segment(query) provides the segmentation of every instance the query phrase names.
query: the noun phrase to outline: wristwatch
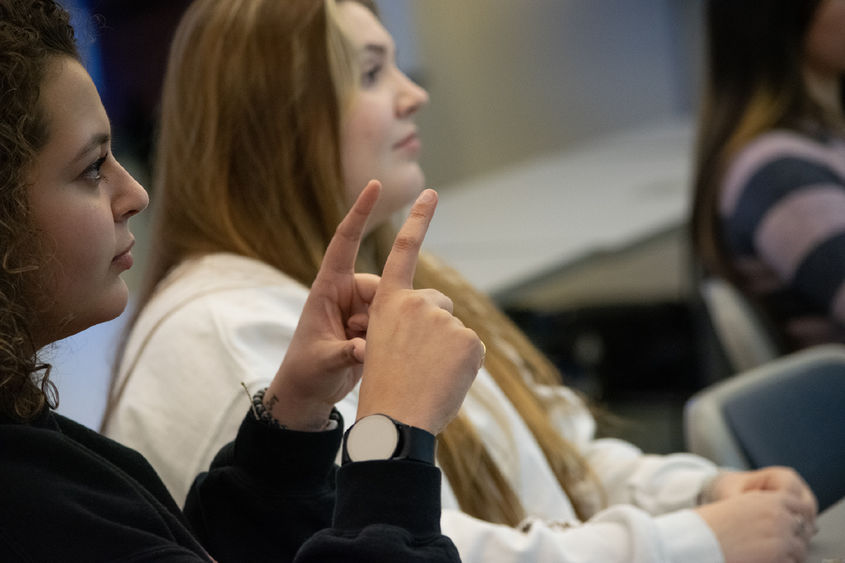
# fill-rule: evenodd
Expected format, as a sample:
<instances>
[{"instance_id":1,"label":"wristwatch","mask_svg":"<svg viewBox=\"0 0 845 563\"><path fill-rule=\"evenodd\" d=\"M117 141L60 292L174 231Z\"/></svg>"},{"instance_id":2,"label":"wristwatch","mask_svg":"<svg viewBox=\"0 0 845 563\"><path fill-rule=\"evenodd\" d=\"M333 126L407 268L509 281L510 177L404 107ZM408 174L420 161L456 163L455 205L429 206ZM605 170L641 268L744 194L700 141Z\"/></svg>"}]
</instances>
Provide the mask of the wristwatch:
<instances>
[{"instance_id":1,"label":"wristwatch","mask_svg":"<svg viewBox=\"0 0 845 563\"><path fill-rule=\"evenodd\" d=\"M435 436L422 429L401 423L384 414L372 414L360 419L348 429L344 436L342 450L342 464L361 461L376 460L405 459L434 464L436 443Z\"/></svg>"}]
</instances>

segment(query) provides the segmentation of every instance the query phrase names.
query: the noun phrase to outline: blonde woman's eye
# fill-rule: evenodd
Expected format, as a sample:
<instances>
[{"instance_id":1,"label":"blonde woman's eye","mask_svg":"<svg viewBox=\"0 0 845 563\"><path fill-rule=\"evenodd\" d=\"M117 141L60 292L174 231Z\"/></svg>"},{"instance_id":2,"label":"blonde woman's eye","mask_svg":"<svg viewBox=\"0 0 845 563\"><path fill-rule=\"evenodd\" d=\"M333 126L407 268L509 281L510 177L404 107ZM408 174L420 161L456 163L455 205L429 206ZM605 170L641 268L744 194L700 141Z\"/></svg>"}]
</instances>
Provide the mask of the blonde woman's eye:
<instances>
[{"instance_id":1,"label":"blonde woman's eye","mask_svg":"<svg viewBox=\"0 0 845 563\"><path fill-rule=\"evenodd\" d=\"M382 69L382 65L376 65L363 73L362 84L364 87L371 86L377 82L380 73Z\"/></svg>"}]
</instances>

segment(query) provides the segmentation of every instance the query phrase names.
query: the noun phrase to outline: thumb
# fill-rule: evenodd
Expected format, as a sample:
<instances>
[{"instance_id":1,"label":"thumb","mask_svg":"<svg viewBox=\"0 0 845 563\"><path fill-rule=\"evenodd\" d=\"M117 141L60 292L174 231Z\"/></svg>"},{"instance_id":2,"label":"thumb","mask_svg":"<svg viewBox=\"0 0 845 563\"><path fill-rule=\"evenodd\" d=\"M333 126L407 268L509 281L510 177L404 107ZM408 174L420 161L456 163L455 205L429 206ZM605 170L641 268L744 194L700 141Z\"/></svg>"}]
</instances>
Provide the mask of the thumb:
<instances>
[{"instance_id":1,"label":"thumb","mask_svg":"<svg viewBox=\"0 0 845 563\"><path fill-rule=\"evenodd\" d=\"M365 343L364 338L356 337L351 339L332 343L327 345L326 353L323 356L323 364L326 371L338 370L356 366L362 364L364 359Z\"/></svg>"},{"instance_id":2,"label":"thumb","mask_svg":"<svg viewBox=\"0 0 845 563\"><path fill-rule=\"evenodd\" d=\"M353 357L356 363L363 364L364 362L366 347L366 343L365 338L354 338L349 341L353 344Z\"/></svg>"}]
</instances>

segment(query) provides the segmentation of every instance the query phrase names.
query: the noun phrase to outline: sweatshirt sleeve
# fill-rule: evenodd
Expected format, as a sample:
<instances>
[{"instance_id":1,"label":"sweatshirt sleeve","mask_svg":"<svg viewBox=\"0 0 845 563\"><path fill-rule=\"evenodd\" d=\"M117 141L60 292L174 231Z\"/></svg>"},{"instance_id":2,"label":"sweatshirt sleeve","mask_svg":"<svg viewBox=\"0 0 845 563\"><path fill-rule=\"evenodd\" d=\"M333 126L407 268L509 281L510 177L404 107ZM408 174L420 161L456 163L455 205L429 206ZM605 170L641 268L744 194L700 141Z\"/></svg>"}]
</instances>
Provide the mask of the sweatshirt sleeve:
<instances>
[{"instance_id":1,"label":"sweatshirt sleeve","mask_svg":"<svg viewBox=\"0 0 845 563\"><path fill-rule=\"evenodd\" d=\"M333 527L319 532L307 542L297 556L296 563L325 562L435 562L459 562L460 558L456 548L450 539L440 533L440 470L432 466L417 462L396 460L354 463L340 468L337 483L337 503L335 509Z\"/></svg>"},{"instance_id":2,"label":"sweatshirt sleeve","mask_svg":"<svg viewBox=\"0 0 845 563\"><path fill-rule=\"evenodd\" d=\"M550 416L558 431L570 441L586 459L606 496L607 507L583 522L572 519L557 521L533 517L526 520L517 528L489 523L472 517L456 509L443 509L442 527L460 548L463 562L559 562L576 563L592 561L615 562L720 562L723 558L717 539L705 522L692 510L702 486L719 469L709 461L691 454L647 455L633 445L620 440L595 438L595 421L580 399L568 388L557 386L536 389L547 401Z\"/></svg>"},{"instance_id":3,"label":"sweatshirt sleeve","mask_svg":"<svg viewBox=\"0 0 845 563\"><path fill-rule=\"evenodd\" d=\"M275 429L256 421L250 414L245 417L235 442L221 449L208 472L198 476L188 496L185 512L198 537L217 561L295 561L299 563L342 561L460 561L451 541L440 534L440 474L436 468L412 462L391 461L350 464L339 471L334 461L341 440L342 422L337 413L338 426L333 430L313 433Z\"/></svg>"},{"instance_id":4,"label":"sweatshirt sleeve","mask_svg":"<svg viewBox=\"0 0 845 563\"><path fill-rule=\"evenodd\" d=\"M706 482L718 472L718 467L710 461L702 457L687 453L664 455L645 454L633 444L622 440L610 438L595 439L596 426L595 420L583 403L571 390L564 387L538 387L536 391L548 401L550 418L562 436L571 442L587 462L606 496L607 505L631 504L653 515L659 515L695 506L698 495Z\"/></svg>"},{"instance_id":5,"label":"sweatshirt sleeve","mask_svg":"<svg viewBox=\"0 0 845 563\"><path fill-rule=\"evenodd\" d=\"M444 510L442 524L456 544L461 546L461 556L464 563L589 563L600 561L604 563L720 563L724 561L717 539L703 520L690 509L655 517L632 505L619 505L602 511L583 523L545 521L533 518L525 520L518 528L483 521L456 510Z\"/></svg>"}]
</instances>

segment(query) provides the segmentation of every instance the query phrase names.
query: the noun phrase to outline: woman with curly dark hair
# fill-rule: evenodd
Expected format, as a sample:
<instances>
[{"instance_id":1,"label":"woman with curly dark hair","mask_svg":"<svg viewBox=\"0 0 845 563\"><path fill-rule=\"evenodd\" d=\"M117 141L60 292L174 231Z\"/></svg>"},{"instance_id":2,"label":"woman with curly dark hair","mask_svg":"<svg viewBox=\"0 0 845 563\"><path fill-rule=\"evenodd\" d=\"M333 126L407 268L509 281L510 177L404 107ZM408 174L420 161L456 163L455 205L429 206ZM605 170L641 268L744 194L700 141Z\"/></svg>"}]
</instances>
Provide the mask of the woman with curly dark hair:
<instances>
[{"instance_id":1,"label":"woman with curly dark hair","mask_svg":"<svg viewBox=\"0 0 845 563\"><path fill-rule=\"evenodd\" d=\"M415 204L381 278L353 273L358 244L381 190L379 182L369 182L332 239L289 351L269 387L243 402L244 419L234 443L222 448L208 471L197 477L182 513L148 462L139 454L52 411L58 402L49 381L49 367L38 362L38 350L58 340L122 313L129 293L119 275L131 267L133 238L127 221L147 206L147 193L112 156L109 120L91 79L79 61L67 13L52 0L0 0L0 252L2 259L0 295L0 491L0 561L297 561L458 561L455 546L439 531L440 475L433 462L435 435L453 418L481 362L483 348L476 335L451 316L451 302L438 292L410 289L420 245L436 205L436 194L426 190ZM349 429L342 469L334 465L344 420L332 404L358 382L347 377L347 363L363 363L367 382L361 393L360 423ZM360 447L381 441L386 447L374 452ZM366 329L366 341L352 326Z\"/></svg>"}]
</instances>

